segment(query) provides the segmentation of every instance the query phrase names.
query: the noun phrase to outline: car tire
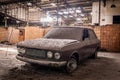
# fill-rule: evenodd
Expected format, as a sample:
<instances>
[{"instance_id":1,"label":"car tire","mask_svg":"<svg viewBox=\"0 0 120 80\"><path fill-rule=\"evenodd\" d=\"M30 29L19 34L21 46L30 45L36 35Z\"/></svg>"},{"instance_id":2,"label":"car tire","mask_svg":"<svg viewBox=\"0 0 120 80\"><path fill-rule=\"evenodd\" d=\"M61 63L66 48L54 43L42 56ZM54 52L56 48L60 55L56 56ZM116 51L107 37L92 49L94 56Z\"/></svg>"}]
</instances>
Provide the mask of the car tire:
<instances>
[{"instance_id":1,"label":"car tire","mask_svg":"<svg viewBox=\"0 0 120 80\"><path fill-rule=\"evenodd\" d=\"M91 57L89 58L96 59L97 57L97 53L98 51L96 49L95 51Z\"/></svg>"},{"instance_id":2,"label":"car tire","mask_svg":"<svg viewBox=\"0 0 120 80\"><path fill-rule=\"evenodd\" d=\"M77 61L75 58L72 58L67 62L66 67L66 71L67 73L71 73L75 71L76 70L78 66Z\"/></svg>"}]
</instances>

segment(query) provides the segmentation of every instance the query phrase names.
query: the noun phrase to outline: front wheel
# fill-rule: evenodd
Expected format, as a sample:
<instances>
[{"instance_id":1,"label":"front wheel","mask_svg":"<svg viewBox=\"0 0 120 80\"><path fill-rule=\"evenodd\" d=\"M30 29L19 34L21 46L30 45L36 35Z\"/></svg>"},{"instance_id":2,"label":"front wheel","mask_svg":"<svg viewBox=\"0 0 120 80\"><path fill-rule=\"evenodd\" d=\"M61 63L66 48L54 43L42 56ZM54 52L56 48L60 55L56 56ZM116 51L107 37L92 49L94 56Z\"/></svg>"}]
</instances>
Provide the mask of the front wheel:
<instances>
[{"instance_id":1,"label":"front wheel","mask_svg":"<svg viewBox=\"0 0 120 80\"><path fill-rule=\"evenodd\" d=\"M76 70L78 66L77 63L76 59L72 58L67 62L66 67L66 71L67 73L71 73Z\"/></svg>"}]
</instances>

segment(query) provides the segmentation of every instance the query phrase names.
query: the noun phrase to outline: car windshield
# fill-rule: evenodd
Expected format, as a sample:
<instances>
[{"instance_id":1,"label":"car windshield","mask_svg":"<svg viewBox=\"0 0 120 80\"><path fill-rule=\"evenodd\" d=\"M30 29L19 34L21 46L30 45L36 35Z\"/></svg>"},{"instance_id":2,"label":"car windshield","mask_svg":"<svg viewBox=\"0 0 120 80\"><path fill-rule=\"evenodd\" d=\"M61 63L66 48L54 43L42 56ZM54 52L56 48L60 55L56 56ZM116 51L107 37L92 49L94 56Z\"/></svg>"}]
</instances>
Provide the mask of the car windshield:
<instances>
[{"instance_id":1,"label":"car windshield","mask_svg":"<svg viewBox=\"0 0 120 80\"><path fill-rule=\"evenodd\" d=\"M46 38L59 39L70 39L77 40L81 40L82 34L81 36L82 32L82 29L81 28L73 27L56 27L58 28L53 28L43 37Z\"/></svg>"}]
</instances>

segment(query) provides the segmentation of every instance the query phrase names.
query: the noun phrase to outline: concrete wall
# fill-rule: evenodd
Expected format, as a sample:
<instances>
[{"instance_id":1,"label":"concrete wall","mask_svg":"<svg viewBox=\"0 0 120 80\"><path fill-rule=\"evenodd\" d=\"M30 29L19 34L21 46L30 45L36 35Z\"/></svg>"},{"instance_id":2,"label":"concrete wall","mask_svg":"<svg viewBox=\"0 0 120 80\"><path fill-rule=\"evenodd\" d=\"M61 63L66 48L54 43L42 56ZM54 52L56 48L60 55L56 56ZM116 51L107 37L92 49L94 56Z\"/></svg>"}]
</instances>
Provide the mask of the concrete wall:
<instances>
[{"instance_id":1,"label":"concrete wall","mask_svg":"<svg viewBox=\"0 0 120 80\"><path fill-rule=\"evenodd\" d=\"M101 20L100 21L100 25L113 24L113 16L116 15L120 15L120 0L115 0L114 3L116 6L116 8L111 8L111 6L113 3L113 1L111 0L107 0L105 8L103 5L104 5L102 1L101 4L101 17L100 15ZM99 2L94 2L93 4L92 11L93 15L92 16L92 25L96 24L94 23L99 23Z\"/></svg>"}]
</instances>

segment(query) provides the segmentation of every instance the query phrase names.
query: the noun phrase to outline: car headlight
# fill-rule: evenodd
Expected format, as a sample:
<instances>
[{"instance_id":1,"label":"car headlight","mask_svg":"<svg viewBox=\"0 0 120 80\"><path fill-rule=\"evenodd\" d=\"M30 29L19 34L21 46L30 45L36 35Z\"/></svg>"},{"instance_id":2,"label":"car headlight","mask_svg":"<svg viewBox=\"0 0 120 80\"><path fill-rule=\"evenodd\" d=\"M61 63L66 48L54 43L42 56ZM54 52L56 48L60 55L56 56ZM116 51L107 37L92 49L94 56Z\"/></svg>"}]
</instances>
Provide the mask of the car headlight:
<instances>
[{"instance_id":1,"label":"car headlight","mask_svg":"<svg viewBox=\"0 0 120 80\"><path fill-rule=\"evenodd\" d=\"M60 57L60 52L59 54L58 52L54 54L54 58L56 59L60 59L61 55Z\"/></svg>"},{"instance_id":2,"label":"car headlight","mask_svg":"<svg viewBox=\"0 0 120 80\"><path fill-rule=\"evenodd\" d=\"M47 52L47 57L50 58L54 57L53 56L53 53L50 51Z\"/></svg>"},{"instance_id":3,"label":"car headlight","mask_svg":"<svg viewBox=\"0 0 120 80\"><path fill-rule=\"evenodd\" d=\"M24 54L26 52L25 48L18 47L17 50L18 48L18 52Z\"/></svg>"}]
</instances>

